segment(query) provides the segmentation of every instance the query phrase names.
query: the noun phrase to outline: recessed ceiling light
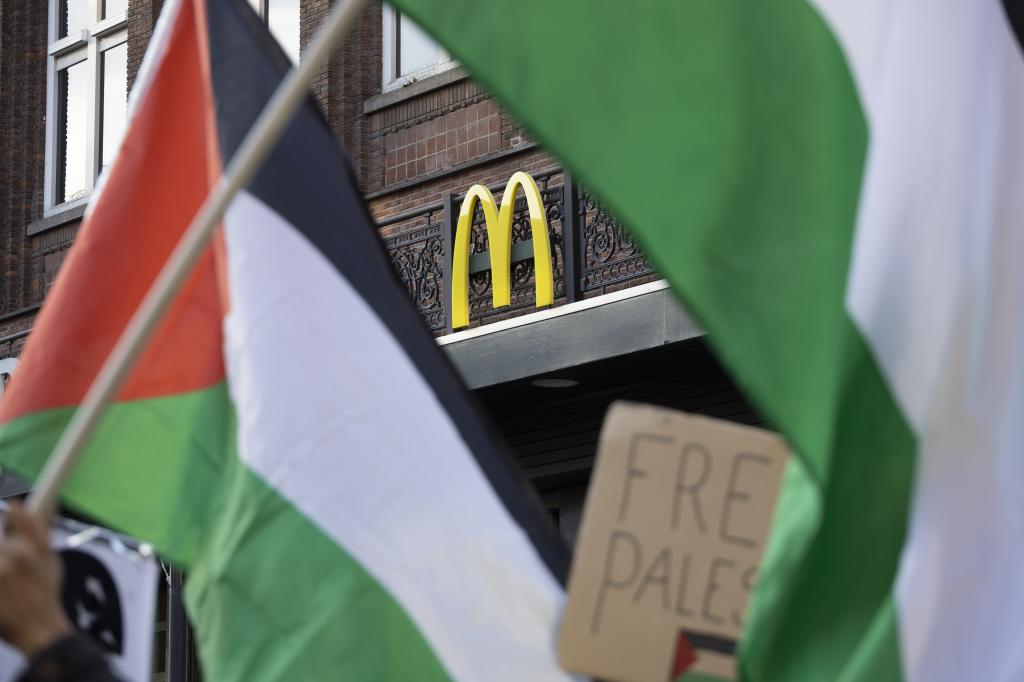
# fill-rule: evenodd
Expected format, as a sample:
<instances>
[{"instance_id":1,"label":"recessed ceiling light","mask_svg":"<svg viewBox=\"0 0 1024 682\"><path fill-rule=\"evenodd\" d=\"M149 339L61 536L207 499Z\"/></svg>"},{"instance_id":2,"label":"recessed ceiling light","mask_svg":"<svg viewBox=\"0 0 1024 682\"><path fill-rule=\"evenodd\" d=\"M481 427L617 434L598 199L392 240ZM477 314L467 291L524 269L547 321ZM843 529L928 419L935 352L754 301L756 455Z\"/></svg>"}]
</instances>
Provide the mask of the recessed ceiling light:
<instances>
[{"instance_id":1,"label":"recessed ceiling light","mask_svg":"<svg viewBox=\"0 0 1024 682\"><path fill-rule=\"evenodd\" d=\"M533 386L544 388L569 388L579 386L579 381L571 379L561 378L543 378L534 380L531 382Z\"/></svg>"}]
</instances>

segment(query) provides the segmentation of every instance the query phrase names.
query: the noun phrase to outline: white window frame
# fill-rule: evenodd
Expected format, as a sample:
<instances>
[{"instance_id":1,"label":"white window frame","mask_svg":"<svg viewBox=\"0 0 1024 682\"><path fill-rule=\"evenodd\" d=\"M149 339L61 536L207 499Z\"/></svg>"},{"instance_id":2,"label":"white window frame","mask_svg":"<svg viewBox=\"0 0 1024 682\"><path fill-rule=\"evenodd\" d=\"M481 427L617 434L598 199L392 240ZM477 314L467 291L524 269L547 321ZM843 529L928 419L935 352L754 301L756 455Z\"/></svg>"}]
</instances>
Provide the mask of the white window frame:
<instances>
[{"instance_id":1,"label":"white window frame","mask_svg":"<svg viewBox=\"0 0 1024 682\"><path fill-rule=\"evenodd\" d=\"M101 135L102 99L99 95L102 70L100 54L127 41L127 12L101 20L102 0L89 0L89 11L93 21L87 28L63 38L58 38L61 0L49 0L45 163L44 216L49 216L87 203L95 188L99 172L99 153L98 144ZM86 129L88 133L86 144L86 165L91 171L86 173L86 193L83 197L57 204L59 171L57 154L60 150L57 114L57 74L62 69L83 61L88 61Z\"/></svg>"},{"instance_id":2,"label":"white window frame","mask_svg":"<svg viewBox=\"0 0 1024 682\"><path fill-rule=\"evenodd\" d=\"M273 31L270 27L269 20L270 22L269 12L270 0L247 0L263 24L267 27L274 39L278 41L279 45L284 49L284 45L280 43L276 35L274 35ZM300 55L296 55L301 59L301 13L300 15L300 26L298 27L300 31ZM294 66L298 67L298 62L294 62ZM287 56L287 50L285 52Z\"/></svg>"},{"instance_id":3,"label":"white window frame","mask_svg":"<svg viewBox=\"0 0 1024 682\"><path fill-rule=\"evenodd\" d=\"M382 91L387 92L395 90L425 78L445 72L457 66L457 62L439 45L439 52L444 58L429 66L411 73L399 76L397 72L399 67L398 52L399 23L400 15L390 4L384 3L382 7Z\"/></svg>"}]
</instances>

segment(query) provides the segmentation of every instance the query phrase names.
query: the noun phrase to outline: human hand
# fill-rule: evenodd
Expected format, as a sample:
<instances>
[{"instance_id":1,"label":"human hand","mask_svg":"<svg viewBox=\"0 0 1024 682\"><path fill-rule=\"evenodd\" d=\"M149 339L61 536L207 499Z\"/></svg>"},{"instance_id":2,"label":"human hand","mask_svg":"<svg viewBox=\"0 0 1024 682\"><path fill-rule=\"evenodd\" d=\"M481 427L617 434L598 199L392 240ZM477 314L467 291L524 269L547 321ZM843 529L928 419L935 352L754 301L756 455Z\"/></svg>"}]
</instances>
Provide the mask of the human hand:
<instances>
[{"instance_id":1,"label":"human hand","mask_svg":"<svg viewBox=\"0 0 1024 682\"><path fill-rule=\"evenodd\" d=\"M29 658L70 632L72 627L61 605L60 599L61 579L61 561L49 546L47 527L15 502L10 507L4 521L4 531L0 541L0 637L18 649Z\"/></svg>"}]
</instances>

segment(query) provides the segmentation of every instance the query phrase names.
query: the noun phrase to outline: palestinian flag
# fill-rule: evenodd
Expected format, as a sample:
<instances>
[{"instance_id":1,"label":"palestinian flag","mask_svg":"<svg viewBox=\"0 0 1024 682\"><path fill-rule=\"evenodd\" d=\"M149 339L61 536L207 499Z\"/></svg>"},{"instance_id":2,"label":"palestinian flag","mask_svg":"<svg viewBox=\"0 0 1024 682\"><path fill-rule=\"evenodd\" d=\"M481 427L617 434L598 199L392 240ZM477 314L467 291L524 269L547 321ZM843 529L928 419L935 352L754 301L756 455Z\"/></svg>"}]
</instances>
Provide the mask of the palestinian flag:
<instances>
[{"instance_id":1,"label":"palestinian flag","mask_svg":"<svg viewBox=\"0 0 1024 682\"><path fill-rule=\"evenodd\" d=\"M511 21L505 4L460 0L392 0L433 34L623 219L708 333L711 344L771 424L784 432L798 453L787 475L741 649L742 674L756 680L1024 680L1024 543L1024 266L1024 57L1011 23L1018 4L986 0L835 0L619 2L520 0Z\"/></svg>"},{"instance_id":2,"label":"palestinian flag","mask_svg":"<svg viewBox=\"0 0 1024 682\"><path fill-rule=\"evenodd\" d=\"M489 431L464 387L426 329L394 272L356 186L346 157L310 99L300 110L254 181L229 208L219 237L197 268L96 434L66 490L66 501L107 524L145 539L188 570L187 601L197 632L205 678L221 682L265 680L563 680L553 646L567 559L544 511ZM40 316L0 412L0 456L4 465L35 475L156 274L288 68L288 61L244 0L172 0L166 3L133 95L129 132Z\"/></svg>"}]
</instances>

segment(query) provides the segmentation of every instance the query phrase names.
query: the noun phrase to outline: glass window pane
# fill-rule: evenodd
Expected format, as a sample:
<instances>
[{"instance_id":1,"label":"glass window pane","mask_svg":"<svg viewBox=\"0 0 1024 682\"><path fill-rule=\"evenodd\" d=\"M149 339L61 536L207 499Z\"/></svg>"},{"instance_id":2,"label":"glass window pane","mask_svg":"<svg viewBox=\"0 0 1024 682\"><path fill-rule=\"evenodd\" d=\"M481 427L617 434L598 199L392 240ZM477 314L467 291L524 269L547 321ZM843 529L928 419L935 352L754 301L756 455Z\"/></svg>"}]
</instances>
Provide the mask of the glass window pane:
<instances>
[{"instance_id":1,"label":"glass window pane","mask_svg":"<svg viewBox=\"0 0 1024 682\"><path fill-rule=\"evenodd\" d=\"M269 0L268 7L268 24L271 31L293 63L298 63L300 46L300 23L299 0Z\"/></svg>"},{"instance_id":2,"label":"glass window pane","mask_svg":"<svg viewBox=\"0 0 1024 682\"><path fill-rule=\"evenodd\" d=\"M127 116L127 42L102 52L102 125L101 129L102 141L100 157L101 170L112 164L125 131Z\"/></svg>"},{"instance_id":3,"label":"glass window pane","mask_svg":"<svg viewBox=\"0 0 1024 682\"><path fill-rule=\"evenodd\" d=\"M403 76L423 69L439 62L441 53L439 47L418 25L405 15L400 15L398 31L398 76Z\"/></svg>"},{"instance_id":4,"label":"glass window pane","mask_svg":"<svg viewBox=\"0 0 1024 682\"><path fill-rule=\"evenodd\" d=\"M61 0L59 6L59 24L60 30L58 35L62 38L77 33L91 24L89 13L89 0Z\"/></svg>"},{"instance_id":5,"label":"glass window pane","mask_svg":"<svg viewBox=\"0 0 1024 682\"><path fill-rule=\"evenodd\" d=\"M124 14L127 12L128 0L104 0L104 10L103 17L107 18Z\"/></svg>"},{"instance_id":6,"label":"glass window pane","mask_svg":"<svg viewBox=\"0 0 1024 682\"><path fill-rule=\"evenodd\" d=\"M62 70L58 73L58 164L57 203L61 203L85 196L87 189L86 145L87 141L87 96L88 62L84 61Z\"/></svg>"}]
</instances>

